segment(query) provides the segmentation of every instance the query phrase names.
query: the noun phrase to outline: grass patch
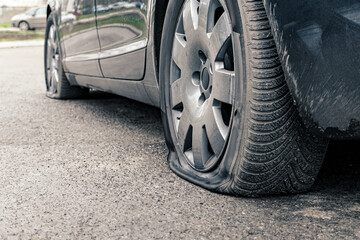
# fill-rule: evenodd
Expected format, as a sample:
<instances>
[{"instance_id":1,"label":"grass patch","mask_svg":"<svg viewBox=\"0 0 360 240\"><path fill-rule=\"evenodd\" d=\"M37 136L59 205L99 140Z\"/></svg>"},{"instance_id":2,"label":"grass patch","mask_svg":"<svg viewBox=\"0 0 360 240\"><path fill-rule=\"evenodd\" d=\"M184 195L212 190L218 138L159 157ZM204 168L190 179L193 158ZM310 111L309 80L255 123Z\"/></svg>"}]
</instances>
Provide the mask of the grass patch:
<instances>
[{"instance_id":1,"label":"grass patch","mask_svg":"<svg viewBox=\"0 0 360 240\"><path fill-rule=\"evenodd\" d=\"M45 34L44 32L30 31L21 31L17 32L11 31L0 31L0 41L12 41L31 40L44 39Z\"/></svg>"},{"instance_id":2,"label":"grass patch","mask_svg":"<svg viewBox=\"0 0 360 240\"><path fill-rule=\"evenodd\" d=\"M0 23L0 28L8 28L12 27L11 23Z\"/></svg>"}]
</instances>

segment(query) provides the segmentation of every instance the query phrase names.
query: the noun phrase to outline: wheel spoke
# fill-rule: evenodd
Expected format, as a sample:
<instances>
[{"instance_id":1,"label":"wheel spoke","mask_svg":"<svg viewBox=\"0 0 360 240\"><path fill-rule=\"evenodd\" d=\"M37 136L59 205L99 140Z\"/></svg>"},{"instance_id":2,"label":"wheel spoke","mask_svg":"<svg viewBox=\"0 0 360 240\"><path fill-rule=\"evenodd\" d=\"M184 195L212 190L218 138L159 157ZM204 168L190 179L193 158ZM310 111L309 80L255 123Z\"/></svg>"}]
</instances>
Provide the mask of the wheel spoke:
<instances>
[{"instance_id":1,"label":"wheel spoke","mask_svg":"<svg viewBox=\"0 0 360 240\"><path fill-rule=\"evenodd\" d=\"M52 71L50 66L47 66L47 76L50 77L51 75L51 71Z\"/></svg>"},{"instance_id":2,"label":"wheel spoke","mask_svg":"<svg viewBox=\"0 0 360 240\"><path fill-rule=\"evenodd\" d=\"M228 127L223 123L221 117L217 116L219 112L216 111L222 111L220 110L222 109L213 107L212 111L208 111L207 117L206 120L207 120L206 125L206 132L209 139L210 144L217 157L221 154L225 141L227 135Z\"/></svg>"},{"instance_id":3,"label":"wheel spoke","mask_svg":"<svg viewBox=\"0 0 360 240\"><path fill-rule=\"evenodd\" d=\"M182 97L183 83L184 82L181 78L177 80L171 85L171 101L173 108L174 108L179 105L182 101Z\"/></svg>"},{"instance_id":4,"label":"wheel spoke","mask_svg":"<svg viewBox=\"0 0 360 240\"><path fill-rule=\"evenodd\" d=\"M53 24L52 29L53 29L52 34L53 34L52 37L54 50L58 49L57 48L56 41L57 39L56 34L56 30Z\"/></svg>"},{"instance_id":5,"label":"wheel spoke","mask_svg":"<svg viewBox=\"0 0 360 240\"><path fill-rule=\"evenodd\" d=\"M55 27L53 26L50 27L49 35L50 45L53 49L55 51L57 47L56 44L56 34Z\"/></svg>"},{"instance_id":6,"label":"wheel spoke","mask_svg":"<svg viewBox=\"0 0 360 240\"><path fill-rule=\"evenodd\" d=\"M52 71L51 82L51 88L52 92L51 90L52 93L56 93L57 89L58 77L57 71L55 70Z\"/></svg>"},{"instance_id":7,"label":"wheel spoke","mask_svg":"<svg viewBox=\"0 0 360 240\"><path fill-rule=\"evenodd\" d=\"M53 39L52 38L51 45L54 51L55 54L57 49L56 41L57 40Z\"/></svg>"},{"instance_id":8,"label":"wheel spoke","mask_svg":"<svg viewBox=\"0 0 360 240\"><path fill-rule=\"evenodd\" d=\"M235 86L235 76L234 72L226 70L222 68L219 69L215 69L213 77L213 84L212 95L213 93L215 99L221 102L222 102L229 104L233 104L234 94L233 90Z\"/></svg>"},{"instance_id":9,"label":"wheel spoke","mask_svg":"<svg viewBox=\"0 0 360 240\"><path fill-rule=\"evenodd\" d=\"M190 142L189 144L189 140L191 143L191 139L192 137L190 131L192 131L192 129L187 112L185 111L184 111L180 119L177 134L180 145L183 151L185 151L192 147Z\"/></svg>"},{"instance_id":10,"label":"wheel spoke","mask_svg":"<svg viewBox=\"0 0 360 240\"><path fill-rule=\"evenodd\" d=\"M193 144L192 148L194 160L195 167L200 169L204 167L206 163L211 156L212 155L209 151L208 146L208 137L205 129L202 125L198 125L193 128Z\"/></svg>"},{"instance_id":11,"label":"wheel spoke","mask_svg":"<svg viewBox=\"0 0 360 240\"><path fill-rule=\"evenodd\" d=\"M52 55L53 55L51 44L50 40L48 38L47 45L48 45L47 50L47 57L46 55L47 59L47 67L50 68L51 66Z\"/></svg>"},{"instance_id":12,"label":"wheel spoke","mask_svg":"<svg viewBox=\"0 0 360 240\"><path fill-rule=\"evenodd\" d=\"M199 27L206 31L207 31L207 26L208 22L209 12L211 1L209 0L203 0L200 2L199 11Z\"/></svg>"},{"instance_id":13,"label":"wheel spoke","mask_svg":"<svg viewBox=\"0 0 360 240\"><path fill-rule=\"evenodd\" d=\"M59 55L57 54L55 54L54 59L54 69L56 69L56 71L59 71Z\"/></svg>"},{"instance_id":14,"label":"wheel spoke","mask_svg":"<svg viewBox=\"0 0 360 240\"><path fill-rule=\"evenodd\" d=\"M55 81L58 82L59 78L58 75L58 71L56 70L54 70L53 73Z\"/></svg>"},{"instance_id":15,"label":"wheel spoke","mask_svg":"<svg viewBox=\"0 0 360 240\"><path fill-rule=\"evenodd\" d=\"M58 81L57 77L56 77L54 82L53 80L53 93L57 93Z\"/></svg>"},{"instance_id":16,"label":"wheel spoke","mask_svg":"<svg viewBox=\"0 0 360 240\"><path fill-rule=\"evenodd\" d=\"M51 91L52 87L52 80L53 82L52 78L52 74L51 72L48 78L48 86L47 86L49 91Z\"/></svg>"},{"instance_id":17,"label":"wheel spoke","mask_svg":"<svg viewBox=\"0 0 360 240\"><path fill-rule=\"evenodd\" d=\"M48 37L49 46L53 47L53 27L51 26L49 30Z\"/></svg>"},{"instance_id":18,"label":"wheel spoke","mask_svg":"<svg viewBox=\"0 0 360 240\"><path fill-rule=\"evenodd\" d=\"M52 75L52 71L50 67L48 67L47 70L47 74L46 78L47 82L47 87L50 88Z\"/></svg>"},{"instance_id":19,"label":"wheel spoke","mask_svg":"<svg viewBox=\"0 0 360 240\"><path fill-rule=\"evenodd\" d=\"M184 30L187 37L191 37L194 30L197 29L198 25L198 18L197 9L199 5L199 3L195 0L190 0L186 5L184 8L182 17Z\"/></svg>"},{"instance_id":20,"label":"wheel spoke","mask_svg":"<svg viewBox=\"0 0 360 240\"><path fill-rule=\"evenodd\" d=\"M52 47L52 43L50 38L49 37L47 41L48 49L49 50L51 51L53 48Z\"/></svg>"},{"instance_id":21,"label":"wheel spoke","mask_svg":"<svg viewBox=\"0 0 360 240\"><path fill-rule=\"evenodd\" d=\"M227 15L225 13L221 15L221 16L214 27L211 33L210 38L210 45L212 49L213 52L218 54L222 48L226 41L231 35L232 30L231 29Z\"/></svg>"},{"instance_id":22,"label":"wheel spoke","mask_svg":"<svg viewBox=\"0 0 360 240\"><path fill-rule=\"evenodd\" d=\"M186 43L184 39L182 34L176 34L176 37L174 38L173 51L173 56L172 56L174 61L179 68L182 69L185 67L186 61L186 48L185 50Z\"/></svg>"}]
</instances>

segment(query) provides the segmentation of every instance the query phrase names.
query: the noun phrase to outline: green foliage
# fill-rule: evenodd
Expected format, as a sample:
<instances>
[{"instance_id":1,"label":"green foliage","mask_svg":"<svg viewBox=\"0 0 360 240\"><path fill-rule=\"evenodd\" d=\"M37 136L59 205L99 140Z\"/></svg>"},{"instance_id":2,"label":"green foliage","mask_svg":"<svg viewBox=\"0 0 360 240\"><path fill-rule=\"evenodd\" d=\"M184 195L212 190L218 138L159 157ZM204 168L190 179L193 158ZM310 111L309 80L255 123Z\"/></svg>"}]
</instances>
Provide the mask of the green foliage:
<instances>
[{"instance_id":1,"label":"green foliage","mask_svg":"<svg viewBox=\"0 0 360 240\"><path fill-rule=\"evenodd\" d=\"M10 28L12 26L11 23L0 23L0 28Z\"/></svg>"},{"instance_id":2,"label":"green foliage","mask_svg":"<svg viewBox=\"0 0 360 240\"><path fill-rule=\"evenodd\" d=\"M30 40L43 39L45 35L45 33L44 32L32 31L17 31L19 32L11 31L1 31L0 34L0 41L13 41L26 40Z\"/></svg>"}]
</instances>

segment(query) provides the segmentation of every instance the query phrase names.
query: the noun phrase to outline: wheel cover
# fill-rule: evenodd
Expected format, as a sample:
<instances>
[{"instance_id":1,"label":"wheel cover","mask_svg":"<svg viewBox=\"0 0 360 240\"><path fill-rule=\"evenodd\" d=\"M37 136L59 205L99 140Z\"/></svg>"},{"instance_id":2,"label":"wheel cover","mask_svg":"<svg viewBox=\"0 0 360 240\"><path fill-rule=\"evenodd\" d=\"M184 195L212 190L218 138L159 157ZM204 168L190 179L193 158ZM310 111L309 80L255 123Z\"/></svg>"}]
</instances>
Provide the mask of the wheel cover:
<instances>
[{"instance_id":1,"label":"wheel cover","mask_svg":"<svg viewBox=\"0 0 360 240\"><path fill-rule=\"evenodd\" d=\"M20 25L20 30L24 31L28 30L29 27L27 23L25 22L21 22Z\"/></svg>"},{"instance_id":2,"label":"wheel cover","mask_svg":"<svg viewBox=\"0 0 360 240\"><path fill-rule=\"evenodd\" d=\"M172 122L177 141L177 145L191 167L198 171L208 171L217 165L222 156L227 143L233 118L235 79L234 62L232 42L232 31L230 18L220 0L187 0L184 4L177 25L173 42L170 78L170 102Z\"/></svg>"},{"instance_id":3,"label":"wheel cover","mask_svg":"<svg viewBox=\"0 0 360 240\"><path fill-rule=\"evenodd\" d=\"M47 42L47 54L46 59L47 63L46 67L47 67L46 71L47 75L46 80L47 90L48 94L53 95L51 94L56 94L58 90L59 76L59 53L58 42L55 28L54 24L50 26L49 31Z\"/></svg>"}]
</instances>

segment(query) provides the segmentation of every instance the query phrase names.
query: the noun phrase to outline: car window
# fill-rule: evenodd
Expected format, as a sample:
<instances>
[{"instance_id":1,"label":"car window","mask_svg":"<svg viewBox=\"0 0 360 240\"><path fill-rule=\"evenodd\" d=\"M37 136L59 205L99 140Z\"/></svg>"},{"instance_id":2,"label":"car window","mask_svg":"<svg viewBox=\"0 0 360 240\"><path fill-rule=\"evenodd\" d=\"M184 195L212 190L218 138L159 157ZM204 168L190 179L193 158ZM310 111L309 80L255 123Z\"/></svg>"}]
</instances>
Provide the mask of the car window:
<instances>
[{"instance_id":1,"label":"car window","mask_svg":"<svg viewBox=\"0 0 360 240\"><path fill-rule=\"evenodd\" d=\"M27 14L25 15L34 15L37 9L35 8L31 9L25 13Z\"/></svg>"},{"instance_id":2,"label":"car window","mask_svg":"<svg viewBox=\"0 0 360 240\"><path fill-rule=\"evenodd\" d=\"M40 8L36 11L36 15L46 15L46 7L42 7L44 8Z\"/></svg>"}]
</instances>

